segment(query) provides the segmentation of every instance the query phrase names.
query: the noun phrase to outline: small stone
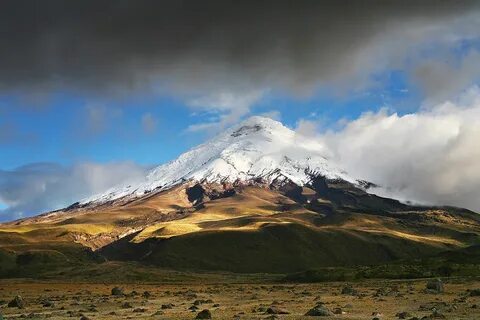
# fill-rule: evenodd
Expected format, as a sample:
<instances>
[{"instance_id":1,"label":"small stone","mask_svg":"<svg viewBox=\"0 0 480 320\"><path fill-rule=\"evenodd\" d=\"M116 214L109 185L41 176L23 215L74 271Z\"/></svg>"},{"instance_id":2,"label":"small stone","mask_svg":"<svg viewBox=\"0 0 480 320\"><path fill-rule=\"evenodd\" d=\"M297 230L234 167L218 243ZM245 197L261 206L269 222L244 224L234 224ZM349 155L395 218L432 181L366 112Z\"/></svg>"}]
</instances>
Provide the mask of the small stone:
<instances>
[{"instance_id":1,"label":"small stone","mask_svg":"<svg viewBox=\"0 0 480 320\"><path fill-rule=\"evenodd\" d=\"M446 317L437 310L434 310L430 316L431 319L445 319Z\"/></svg>"},{"instance_id":2,"label":"small stone","mask_svg":"<svg viewBox=\"0 0 480 320\"><path fill-rule=\"evenodd\" d=\"M340 308L335 308L333 312L333 313L338 315L345 314L345 312Z\"/></svg>"},{"instance_id":3,"label":"small stone","mask_svg":"<svg viewBox=\"0 0 480 320\"><path fill-rule=\"evenodd\" d=\"M266 313L269 314L289 314L289 312L284 309L277 306L272 306L268 308L267 307Z\"/></svg>"},{"instance_id":4,"label":"small stone","mask_svg":"<svg viewBox=\"0 0 480 320\"><path fill-rule=\"evenodd\" d=\"M444 291L444 286L442 280L438 279L433 279L435 280L429 280L426 285L426 287L427 291L435 293L443 293Z\"/></svg>"},{"instance_id":5,"label":"small stone","mask_svg":"<svg viewBox=\"0 0 480 320\"><path fill-rule=\"evenodd\" d=\"M308 311L305 315L306 316L333 316L333 313L324 306L322 305L318 305Z\"/></svg>"},{"instance_id":6,"label":"small stone","mask_svg":"<svg viewBox=\"0 0 480 320\"><path fill-rule=\"evenodd\" d=\"M208 309L205 309L203 310L197 314L196 319L210 319L212 318L211 313Z\"/></svg>"},{"instance_id":7,"label":"small stone","mask_svg":"<svg viewBox=\"0 0 480 320\"><path fill-rule=\"evenodd\" d=\"M23 299L20 295L17 295L15 298L8 303L8 307L13 308L17 307L15 308L24 309L25 307L25 303Z\"/></svg>"},{"instance_id":8,"label":"small stone","mask_svg":"<svg viewBox=\"0 0 480 320\"><path fill-rule=\"evenodd\" d=\"M346 295L356 295L358 294L357 290L356 290L350 285L346 285L348 286L344 286L341 291L341 294Z\"/></svg>"},{"instance_id":9,"label":"small stone","mask_svg":"<svg viewBox=\"0 0 480 320\"><path fill-rule=\"evenodd\" d=\"M396 314L396 317L400 319L406 319L412 317L412 315L408 312L400 312Z\"/></svg>"},{"instance_id":10,"label":"small stone","mask_svg":"<svg viewBox=\"0 0 480 320\"><path fill-rule=\"evenodd\" d=\"M44 301L42 305L44 306L42 307L53 307L56 305L51 301L48 300Z\"/></svg>"},{"instance_id":11,"label":"small stone","mask_svg":"<svg viewBox=\"0 0 480 320\"><path fill-rule=\"evenodd\" d=\"M116 296L123 296L124 294L124 292L122 288L118 287L113 287L111 291L111 295Z\"/></svg>"}]
</instances>

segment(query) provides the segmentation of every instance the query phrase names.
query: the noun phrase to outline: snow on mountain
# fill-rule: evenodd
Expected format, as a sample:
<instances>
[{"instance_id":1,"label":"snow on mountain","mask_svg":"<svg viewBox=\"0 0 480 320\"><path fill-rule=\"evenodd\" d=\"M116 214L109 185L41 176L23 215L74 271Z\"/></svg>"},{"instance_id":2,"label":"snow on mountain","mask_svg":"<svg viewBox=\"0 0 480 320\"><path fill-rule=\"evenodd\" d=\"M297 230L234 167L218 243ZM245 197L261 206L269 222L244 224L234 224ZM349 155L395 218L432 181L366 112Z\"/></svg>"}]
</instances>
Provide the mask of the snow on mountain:
<instances>
[{"instance_id":1,"label":"snow on mountain","mask_svg":"<svg viewBox=\"0 0 480 320\"><path fill-rule=\"evenodd\" d=\"M264 117L254 116L205 143L200 145L181 155L175 160L155 168L146 177L144 181L132 185L116 187L103 194L84 199L81 203L103 202L117 199L126 196L140 196L155 189L166 189L175 185L189 180L211 182L227 182L246 181L257 178L261 178L267 181L272 181L280 179L288 179L299 185L303 185L309 181L312 175L322 175L331 179L338 178L352 182L356 181L331 163L324 157L327 152L324 146L314 139L303 136L284 126L280 122Z\"/></svg>"}]
</instances>

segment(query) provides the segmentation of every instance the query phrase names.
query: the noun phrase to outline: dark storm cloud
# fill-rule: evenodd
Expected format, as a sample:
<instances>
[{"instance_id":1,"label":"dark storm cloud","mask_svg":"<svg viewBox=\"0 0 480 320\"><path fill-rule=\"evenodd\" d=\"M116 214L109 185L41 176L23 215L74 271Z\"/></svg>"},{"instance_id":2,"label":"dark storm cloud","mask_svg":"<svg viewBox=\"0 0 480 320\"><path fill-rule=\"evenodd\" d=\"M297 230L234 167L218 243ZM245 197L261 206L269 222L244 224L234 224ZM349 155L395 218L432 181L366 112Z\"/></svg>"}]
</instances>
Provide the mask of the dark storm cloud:
<instances>
[{"instance_id":1,"label":"dark storm cloud","mask_svg":"<svg viewBox=\"0 0 480 320\"><path fill-rule=\"evenodd\" d=\"M427 35L430 26L470 14L478 9L472 2L432 1L204 1L97 1L35 1L14 0L0 2L0 91L28 90L41 92L66 88L100 95L136 91L168 91L187 96L212 91L246 92L252 89L265 88L282 89L297 94L305 94L320 84L347 80L355 81L357 77L389 64L412 44Z\"/></svg>"}]
</instances>

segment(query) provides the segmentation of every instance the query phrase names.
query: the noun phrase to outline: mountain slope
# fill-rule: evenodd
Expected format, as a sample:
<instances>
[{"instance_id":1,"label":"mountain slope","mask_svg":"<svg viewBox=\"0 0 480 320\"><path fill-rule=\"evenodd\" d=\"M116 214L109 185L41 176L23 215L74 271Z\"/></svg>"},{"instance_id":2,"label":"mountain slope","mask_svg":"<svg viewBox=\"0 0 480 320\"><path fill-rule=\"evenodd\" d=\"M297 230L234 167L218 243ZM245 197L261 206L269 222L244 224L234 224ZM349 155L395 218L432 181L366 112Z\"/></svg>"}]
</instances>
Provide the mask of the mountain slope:
<instances>
[{"instance_id":1,"label":"mountain slope","mask_svg":"<svg viewBox=\"0 0 480 320\"><path fill-rule=\"evenodd\" d=\"M480 217L475 213L459 208L411 206L392 199L383 198L367 192L368 183L357 181L328 160L321 145L297 134L274 120L254 117L182 155L176 160L153 169L144 180L129 186L121 186L61 210L0 225L0 275L16 274L61 266L96 263L106 260L131 261L172 269L218 270L240 272L293 272L322 267L380 264L401 259L412 259L433 256L446 251L454 252L480 244Z\"/></svg>"}]
</instances>

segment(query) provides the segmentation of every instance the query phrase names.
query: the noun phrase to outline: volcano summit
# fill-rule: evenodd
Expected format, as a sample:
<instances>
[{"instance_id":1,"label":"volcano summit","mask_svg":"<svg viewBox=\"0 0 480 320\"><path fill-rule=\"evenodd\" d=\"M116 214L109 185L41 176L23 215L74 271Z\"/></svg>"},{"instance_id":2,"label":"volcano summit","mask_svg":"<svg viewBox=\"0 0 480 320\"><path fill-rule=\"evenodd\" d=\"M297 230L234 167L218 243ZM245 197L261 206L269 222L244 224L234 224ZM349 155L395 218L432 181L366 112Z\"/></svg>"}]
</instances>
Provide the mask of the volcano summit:
<instances>
[{"instance_id":1,"label":"volcano summit","mask_svg":"<svg viewBox=\"0 0 480 320\"><path fill-rule=\"evenodd\" d=\"M399 260L423 258L476 246L480 243L480 218L476 213L460 208L413 206L369 193L367 188L373 184L353 178L329 160L327 150L315 139L305 137L268 118L253 117L183 154L175 160L151 170L145 178L133 184L116 187L103 194L90 197L64 209L0 225L0 253L5 261L0 270L3 274L15 271L21 275L28 274L33 269L66 267L74 263L101 263L105 261L128 261L175 270L209 270L276 273L297 272L313 268L381 264Z\"/></svg>"}]
</instances>

